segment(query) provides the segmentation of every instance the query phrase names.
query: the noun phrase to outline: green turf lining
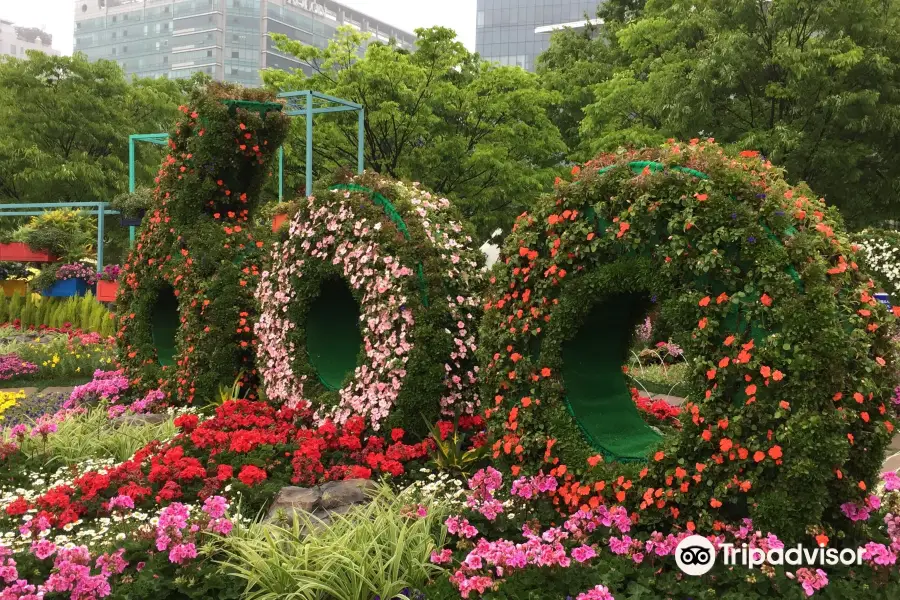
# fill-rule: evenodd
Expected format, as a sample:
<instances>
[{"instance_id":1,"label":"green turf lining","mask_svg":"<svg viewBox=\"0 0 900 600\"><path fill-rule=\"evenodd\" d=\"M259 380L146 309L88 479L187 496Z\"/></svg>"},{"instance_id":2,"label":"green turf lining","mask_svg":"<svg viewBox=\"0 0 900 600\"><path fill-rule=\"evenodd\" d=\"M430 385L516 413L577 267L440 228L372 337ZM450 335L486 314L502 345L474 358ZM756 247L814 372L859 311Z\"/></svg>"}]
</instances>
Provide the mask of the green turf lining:
<instances>
[{"instance_id":1,"label":"green turf lining","mask_svg":"<svg viewBox=\"0 0 900 600\"><path fill-rule=\"evenodd\" d=\"M627 378L622 371L636 323L645 313L645 305L638 296L622 294L613 296L593 307L575 336L563 345L563 375L569 408L592 445L609 459L626 461L646 459L649 450L660 441L660 436L644 422L633 403Z\"/></svg>"},{"instance_id":2,"label":"green turf lining","mask_svg":"<svg viewBox=\"0 0 900 600\"><path fill-rule=\"evenodd\" d=\"M359 326L360 311L358 305L346 283L339 278L330 278L323 281L319 295L310 305L306 322L306 346L310 363L314 367L321 382L328 390L336 390L341 388L347 376L355 370L362 342Z\"/></svg>"},{"instance_id":3,"label":"green turf lining","mask_svg":"<svg viewBox=\"0 0 900 600\"><path fill-rule=\"evenodd\" d=\"M152 311L151 322L152 339L156 350L159 363L164 366L170 366L175 364L176 343L176 335L180 326L178 299L174 294L174 290L169 286L163 286L158 293L156 301Z\"/></svg>"}]
</instances>

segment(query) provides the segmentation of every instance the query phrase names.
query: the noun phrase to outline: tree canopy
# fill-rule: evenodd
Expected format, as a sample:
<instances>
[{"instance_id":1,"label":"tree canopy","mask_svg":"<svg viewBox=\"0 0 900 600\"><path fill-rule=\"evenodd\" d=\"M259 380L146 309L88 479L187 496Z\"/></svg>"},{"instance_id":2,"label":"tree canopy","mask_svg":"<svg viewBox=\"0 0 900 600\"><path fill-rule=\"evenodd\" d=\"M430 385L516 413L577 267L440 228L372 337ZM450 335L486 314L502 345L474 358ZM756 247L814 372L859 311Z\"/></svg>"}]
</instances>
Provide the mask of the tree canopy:
<instances>
[{"instance_id":1,"label":"tree canopy","mask_svg":"<svg viewBox=\"0 0 900 600\"><path fill-rule=\"evenodd\" d=\"M617 146L657 144L667 138L715 137L718 141L746 149L759 150L765 157L786 168L789 179L804 180L840 208L851 225L872 224L899 214L900 169L893 157L900 135L900 71L900 3L893 0L778 0L610 0L600 9L606 23L597 31L557 33L541 62L544 84L570 100L557 117L575 157L582 159ZM584 114L576 133L574 124L580 116Z\"/></svg>"},{"instance_id":2,"label":"tree canopy","mask_svg":"<svg viewBox=\"0 0 900 600\"><path fill-rule=\"evenodd\" d=\"M29 202L110 200L128 187L128 136L133 133L153 133L168 130L177 115L177 107L186 97L186 91L200 80L136 79L130 83L117 63L104 60L91 62L82 53L71 56L51 56L30 50L28 59L0 58L0 202ZM147 148L138 151L138 171L147 178L158 169L160 156Z\"/></svg>"},{"instance_id":3,"label":"tree canopy","mask_svg":"<svg viewBox=\"0 0 900 600\"><path fill-rule=\"evenodd\" d=\"M365 166L392 177L419 181L437 193L451 197L484 236L499 225L508 231L512 221L535 197L548 188L565 153L565 144L547 112L557 99L557 94L541 87L537 76L517 68L491 65L466 50L450 29L438 27L417 30L417 50L411 53L389 43L367 42L367 34L343 27L324 50L274 35L279 50L299 58L308 72L263 71L264 83L280 91L313 89L365 105ZM355 114L317 116L315 128L314 163L318 172L356 164L357 119ZM293 167L301 165L306 128L299 120L295 121L288 154Z\"/></svg>"}]
</instances>

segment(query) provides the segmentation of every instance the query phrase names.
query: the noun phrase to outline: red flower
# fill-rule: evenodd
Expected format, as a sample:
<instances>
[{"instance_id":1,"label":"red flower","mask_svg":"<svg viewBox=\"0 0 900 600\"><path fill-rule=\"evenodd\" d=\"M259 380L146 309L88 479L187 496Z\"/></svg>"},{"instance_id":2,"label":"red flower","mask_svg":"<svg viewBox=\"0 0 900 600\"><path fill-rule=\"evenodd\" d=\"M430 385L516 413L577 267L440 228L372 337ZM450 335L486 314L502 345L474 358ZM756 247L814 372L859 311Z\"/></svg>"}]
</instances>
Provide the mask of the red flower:
<instances>
[{"instance_id":1,"label":"red flower","mask_svg":"<svg viewBox=\"0 0 900 600\"><path fill-rule=\"evenodd\" d=\"M175 425L184 431L189 433L197 427L199 420L198 415L188 414L177 417L174 421Z\"/></svg>"},{"instance_id":2,"label":"red flower","mask_svg":"<svg viewBox=\"0 0 900 600\"><path fill-rule=\"evenodd\" d=\"M394 428L391 432L391 439L395 442L400 442L403 438L406 432L401 428Z\"/></svg>"},{"instance_id":3,"label":"red flower","mask_svg":"<svg viewBox=\"0 0 900 600\"><path fill-rule=\"evenodd\" d=\"M9 516L16 516L24 514L30 509L30 506L24 498L20 497L7 506L5 513Z\"/></svg>"},{"instance_id":4,"label":"red flower","mask_svg":"<svg viewBox=\"0 0 900 600\"><path fill-rule=\"evenodd\" d=\"M240 481L249 487L251 487L267 479L267 475L266 471L255 466L251 465L246 465L241 468L238 478Z\"/></svg>"},{"instance_id":5,"label":"red flower","mask_svg":"<svg viewBox=\"0 0 900 600\"><path fill-rule=\"evenodd\" d=\"M233 478L233 467L229 465L220 464L218 465L215 477L220 481L223 482Z\"/></svg>"}]
</instances>

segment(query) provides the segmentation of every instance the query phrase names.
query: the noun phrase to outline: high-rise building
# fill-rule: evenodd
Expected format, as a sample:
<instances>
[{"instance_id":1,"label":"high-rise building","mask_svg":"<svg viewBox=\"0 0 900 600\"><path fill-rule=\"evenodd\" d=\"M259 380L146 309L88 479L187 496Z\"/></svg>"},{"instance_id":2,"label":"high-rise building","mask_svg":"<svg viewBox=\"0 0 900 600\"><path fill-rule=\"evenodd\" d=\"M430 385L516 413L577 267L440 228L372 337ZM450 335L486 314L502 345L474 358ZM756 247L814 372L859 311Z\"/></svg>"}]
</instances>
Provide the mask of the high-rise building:
<instances>
[{"instance_id":1,"label":"high-rise building","mask_svg":"<svg viewBox=\"0 0 900 600\"><path fill-rule=\"evenodd\" d=\"M340 26L347 25L371 34L369 41L387 42L394 38L402 47L413 48L415 36L330 0L75 0L75 51L84 52L91 60L106 59L118 62L129 76L179 78L188 77L197 72L207 73L215 79L253 86L261 84L259 71L265 68L298 69L303 67L295 58L277 51L269 33L280 33L307 44L324 48Z\"/></svg>"},{"instance_id":2,"label":"high-rise building","mask_svg":"<svg viewBox=\"0 0 900 600\"><path fill-rule=\"evenodd\" d=\"M505 65L520 66L532 72L535 68L537 56L547 49L552 31L565 27L582 28L587 21L596 23L596 11L602 0L477 0L476 49L484 59Z\"/></svg>"},{"instance_id":3,"label":"high-rise building","mask_svg":"<svg viewBox=\"0 0 900 600\"><path fill-rule=\"evenodd\" d=\"M52 36L39 28L15 26L12 21L0 19L0 55L14 56L23 59L27 57L26 50L38 50L50 55L59 55L59 51L52 48Z\"/></svg>"}]
</instances>

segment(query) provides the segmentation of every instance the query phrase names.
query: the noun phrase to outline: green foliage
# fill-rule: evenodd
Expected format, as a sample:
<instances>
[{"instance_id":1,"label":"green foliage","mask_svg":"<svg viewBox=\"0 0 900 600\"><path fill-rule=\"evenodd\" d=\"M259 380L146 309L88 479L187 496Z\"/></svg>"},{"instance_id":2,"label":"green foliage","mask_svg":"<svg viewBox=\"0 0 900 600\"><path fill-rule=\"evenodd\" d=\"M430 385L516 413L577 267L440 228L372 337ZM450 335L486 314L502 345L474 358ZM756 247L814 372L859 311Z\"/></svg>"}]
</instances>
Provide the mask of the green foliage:
<instances>
[{"instance_id":1,"label":"green foliage","mask_svg":"<svg viewBox=\"0 0 900 600\"><path fill-rule=\"evenodd\" d=\"M90 293L82 297L59 298L45 297L30 293L23 298L16 293L6 305L6 300L0 301L0 307L6 306L0 309L0 323L11 322L20 318L25 324L61 328L68 322L71 329L79 329L85 332L95 332L104 335L111 335L113 326L109 310Z\"/></svg>"},{"instance_id":2,"label":"green foliage","mask_svg":"<svg viewBox=\"0 0 900 600\"><path fill-rule=\"evenodd\" d=\"M0 198L8 202L80 201L110 198L127 189L128 136L132 133L163 131L176 114L175 109L185 96L185 92L200 80L139 79L129 83L118 65L112 61L102 60L90 62L85 55L57 56L35 53L26 60L4 57L0 65L0 140ZM138 153L138 169L149 178L155 172L154 155L141 149Z\"/></svg>"},{"instance_id":3,"label":"green foliage","mask_svg":"<svg viewBox=\"0 0 900 600\"><path fill-rule=\"evenodd\" d=\"M387 599L408 597L400 595L420 588L442 570L429 562L430 553L443 544L445 533L442 522L446 515L439 505L426 506L427 515L419 518L414 507L406 507L387 486L383 486L369 504L354 507L345 515L333 515L331 524L323 525L312 516L302 512L294 512L289 526L283 527L259 522L246 528L237 527L222 543L225 556L221 569L228 575L246 582L245 600L369 600L376 596Z\"/></svg>"},{"instance_id":4,"label":"green foliage","mask_svg":"<svg viewBox=\"0 0 900 600\"><path fill-rule=\"evenodd\" d=\"M165 441L173 437L177 431L172 418L159 423L141 423L117 422L109 419L106 404L102 404L88 409L85 413L73 416L59 422L57 432L45 440L40 437L23 439L21 450L36 464L54 466L73 466L88 460L114 459L117 464L130 459L136 451L153 441Z\"/></svg>"},{"instance_id":5,"label":"green foliage","mask_svg":"<svg viewBox=\"0 0 900 600\"><path fill-rule=\"evenodd\" d=\"M785 167L790 178L805 181L838 207L850 224L874 224L897 215L900 168L893 156L900 125L895 117L899 104L900 73L894 67L900 58L900 3L875 0L815 3L798 0L763 2L756 0L653 0L642 2L612 1L602 32L590 41L570 32L556 35L544 60L546 86L562 91L575 106L564 106L570 133L581 109L585 117L572 148L582 158L623 145L656 145L668 138L685 139L713 135L719 142L760 151L764 156ZM589 99L579 86L594 83L594 97ZM565 60L568 51L576 53L571 61Z\"/></svg>"},{"instance_id":6,"label":"green foliage","mask_svg":"<svg viewBox=\"0 0 900 600\"><path fill-rule=\"evenodd\" d=\"M241 102L274 101L274 94L223 84L211 84L195 91L170 136L172 145L161 170L153 204L138 241L123 268L117 304L119 330L117 339L121 362L130 379L149 391L160 386L177 401L185 403L213 401L221 384L231 385L237 372L251 372L254 355L252 329L255 310L253 295L262 263L265 233L252 226L261 186L271 174L270 161L287 132L288 123L280 104L242 107ZM155 337L162 328L176 328L172 351L174 364L163 370Z\"/></svg>"},{"instance_id":7,"label":"green foliage","mask_svg":"<svg viewBox=\"0 0 900 600\"><path fill-rule=\"evenodd\" d=\"M74 262L94 254L97 237L96 219L76 210L68 209L59 209L45 212L40 215L32 217L29 222L18 229L14 235L15 239L24 242L33 250L46 250L58 256L65 262Z\"/></svg>"},{"instance_id":8,"label":"green foliage","mask_svg":"<svg viewBox=\"0 0 900 600\"><path fill-rule=\"evenodd\" d=\"M438 470L444 472L449 472L467 479L477 469L490 454L490 446L486 444L474 448L466 434L459 430L458 419L454 423L453 431L448 434L446 439L442 439L440 428L436 425L426 421L429 428L430 436L436 446L432 453L432 461Z\"/></svg>"},{"instance_id":9,"label":"green foliage","mask_svg":"<svg viewBox=\"0 0 900 600\"><path fill-rule=\"evenodd\" d=\"M138 215L141 211L145 211L152 205L153 199L153 189L146 187L137 188L134 193L126 193L120 194L113 199L110 204L111 208L119 211L122 215L131 217Z\"/></svg>"},{"instance_id":10,"label":"green foliage","mask_svg":"<svg viewBox=\"0 0 900 600\"><path fill-rule=\"evenodd\" d=\"M513 218L552 181L555 168L565 149L557 129L546 115L557 96L540 88L537 77L518 68L490 65L466 50L449 28L418 29L417 51L411 53L386 43L372 42L362 54L361 47L367 35L345 26L324 50L274 34L278 49L296 57L312 74L271 70L262 72L265 83L279 91L313 89L365 105L365 167L395 178L418 181L435 192L452 198L484 239L498 226L508 230ZM314 163L319 174L356 163L357 116L353 112L317 119ZM296 120L287 150L288 171L300 174L305 127L302 119ZM291 180L292 189L302 184L297 180Z\"/></svg>"}]
</instances>

